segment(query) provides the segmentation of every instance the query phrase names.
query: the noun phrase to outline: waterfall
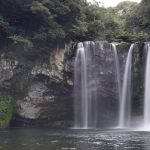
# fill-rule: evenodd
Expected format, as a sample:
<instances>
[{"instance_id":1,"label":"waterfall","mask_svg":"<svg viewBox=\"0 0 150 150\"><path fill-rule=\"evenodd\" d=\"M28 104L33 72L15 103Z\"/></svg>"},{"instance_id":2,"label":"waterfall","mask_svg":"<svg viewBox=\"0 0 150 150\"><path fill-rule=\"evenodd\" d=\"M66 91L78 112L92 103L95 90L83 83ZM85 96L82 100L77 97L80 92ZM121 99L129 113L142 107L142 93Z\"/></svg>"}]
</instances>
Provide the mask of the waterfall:
<instances>
[{"instance_id":1,"label":"waterfall","mask_svg":"<svg viewBox=\"0 0 150 150\"><path fill-rule=\"evenodd\" d=\"M145 83L144 98L144 128L149 130L150 128L150 90L149 92L150 88L150 78L149 80L150 74L150 46L148 43L147 45L146 43L145 48L147 52L146 66L145 73Z\"/></svg>"},{"instance_id":2,"label":"waterfall","mask_svg":"<svg viewBox=\"0 0 150 150\"><path fill-rule=\"evenodd\" d=\"M75 120L76 124L75 126L79 127L78 123L82 122L79 120L83 119L82 120L83 127L87 128L88 124L88 119L87 114L88 110L87 95L87 70L86 61L85 50L83 46L83 43L79 43L78 46L77 54L75 60L75 83L74 81L75 85L75 93L77 93L78 88L80 88L81 92L81 99L82 101L80 102L80 100L78 97L76 97L75 102L76 102L75 106L75 110L78 110L74 112L76 113L75 115ZM79 67L78 63L80 63L81 67L80 71L78 67L78 65ZM79 114L83 116L78 116L79 111L81 111L83 112ZM80 73L81 71L81 77L79 78L78 74ZM79 87L79 83L80 81L81 83L81 87ZM80 108L80 109L77 107L81 107L83 104L83 108ZM78 104L80 103L81 103L82 104ZM82 58L82 62L81 60Z\"/></svg>"},{"instance_id":3,"label":"waterfall","mask_svg":"<svg viewBox=\"0 0 150 150\"><path fill-rule=\"evenodd\" d=\"M112 45L114 57L114 61L115 75L116 81L117 83L118 97L119 102L121 99L121 81L120 72L120 68L118 56L117 52L116 47L113 43Z\"/></svg>"},{"instance_id":4,"label":"waterfall","mask_svg":"<svg viewBox=\"0 0 150 150\"><path fill-rule=\"evenodd\" d=\"M125 65L125 69L123 78L123 82L121 98L120 104L119 117L119 126L120 128L129 127L130 123L131 111L131 76L132 60L132 53L134 46L134 45L133 43L130 47L127 57L126 63Z\"/></svg>"},{"instance_id":5,"label":"waterfall","mask_svg":"<svg viewBox=\"0 0 150 150\"><path fill-rule=\"evenodd\" d=\"M123 128L124 127L129 127L130 123L131 109L130 111L131 103L131 76L132 58L132 54L134 45L132 44L129 50L127 57L124 74L123 81L123 85L121 86L120 70L117 51L115 46L114 44L110 44L106 46L105 53L103 47L97 47L96 43L95 42L87 41L89 42L78 43L77 46L75 59L74 66L74 92L75 96L74 105L75 124L75 128L82 128L86 129L91 128L95 128L99 122L98 120L103 113L108 113L106 112L104 107L107 107L107 101L103 101L98 98L97 94L104 91L97 91L99 90L103 90L102 86L101 84L101 89L97 87L99 86L100 88L99 81L100 83L99 78L100 77L105 86L104 78L107 79L107 75L113 74L111 73L114 72L116 77L114 81L115 82L116 82L118 92L119 110L119 127ZM106 78L103 73L103 72L100 71L103 69L103 71L108 71L104 73L106 73ZM97 62L103 63L103 67L100 63L100 68ZM98 56L101 56L99 61L95 61L98 60ZM107 58L107 60L104 60L105 55ZM96 52L101 52L101 55L100 55ZM114 80L114 77L110 78ZM112 50L110 54L110 52L111 48ZM107 96L105 92L104 94L106 96ZM108 59L108 58L112 58L113 59ZM115 70L110 70L110 69L114 69ZM103 60L104 62L100 61ZM98 114L101 113L102 111L102 114ZM114 62L114 64L111 63Z\"/></svg>"},{"instance_id":6,"label":"waterfall","mask_svg":"<svg viewBox=\"0 0 150 150\"><path fill-rule=\"evenodd\" d=\"M75 69L74 74L74 81L75 105L75 113L74 111L75 117L75 128L82 128L86 129L90 127L95 127L96 121L96 88L96 81L95 64L93 59L91 58L93 57L91 51L94 51L95 48L93 47L95 46L94 42L92 42L88 41L88 42L81 43L81 42L77 44L77 49L74 66Z\"/></svg>"}]
</instances>

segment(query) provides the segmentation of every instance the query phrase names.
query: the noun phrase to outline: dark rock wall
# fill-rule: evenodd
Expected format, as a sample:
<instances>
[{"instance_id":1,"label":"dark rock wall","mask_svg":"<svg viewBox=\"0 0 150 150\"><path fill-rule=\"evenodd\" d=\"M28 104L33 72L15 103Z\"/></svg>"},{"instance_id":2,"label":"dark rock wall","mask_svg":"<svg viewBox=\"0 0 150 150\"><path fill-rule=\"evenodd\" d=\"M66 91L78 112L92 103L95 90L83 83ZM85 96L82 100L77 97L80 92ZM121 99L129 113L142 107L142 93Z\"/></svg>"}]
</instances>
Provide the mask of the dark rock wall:
<instances>
[{"instance_id":1,"label":"dark rock wall","mask_svg":"<svg viewBox=\"0 0 150 150\"><path fill-rule=\"evenodd\" d=\"M0 91L6 95L10 95L12 99L8 103L11 101L11 106L8 110L9 117L8 116L7 121L0 117L1 126L6 126L10 123L11 126L41 126L60 127L73 126L74 116L74 104L73 81L74 62L76 51L76 49L68 52L68 48L62 49L57 48L51 55L49 58L49 61L42 63L38 61L34 63L33 67L24 71L17 72L17 69L19 69L19 65L17 60L10 60L6 63L2 56L1 60L0 73L0 80L1 84ZM117 123L118 113L118 92L116 86L115 76L114 61L112 49L110 44L106 42L98 42L100 41L96 42L95 41L96 47L94 51L94 59L96 59L98 76L97 77L98 91L97 96L99 100L97 106L101 115L99 119L98 126L103 126ZM124 67L126 58L129 48L130 44L117 44L117 49L119 57L121 75L123 76ZM134 105L138 104L134 109L133 114L137 113L137 109L141 103L141 98L138 93L139 89L134 85L134 91L133 97L134 101ZM134 66L138 64L138 67L133 67L133 72L137 71L136 69L141 67L141 62L137 62L141 59L141 55L136 55L139 53L143 46L142 46L136 50L136 54L134 56ZM138 80L143 77L139 76L140 68L137 74L135 72L133 80ZM141 87L142 83L141 82L137 85ZM135 101L138 99L140 102ZM0 101L3 101L2 97ZM142 113L139 110L138 113ZM64 54L68 53L67 56Z\"/></svg>"}]
</instances>

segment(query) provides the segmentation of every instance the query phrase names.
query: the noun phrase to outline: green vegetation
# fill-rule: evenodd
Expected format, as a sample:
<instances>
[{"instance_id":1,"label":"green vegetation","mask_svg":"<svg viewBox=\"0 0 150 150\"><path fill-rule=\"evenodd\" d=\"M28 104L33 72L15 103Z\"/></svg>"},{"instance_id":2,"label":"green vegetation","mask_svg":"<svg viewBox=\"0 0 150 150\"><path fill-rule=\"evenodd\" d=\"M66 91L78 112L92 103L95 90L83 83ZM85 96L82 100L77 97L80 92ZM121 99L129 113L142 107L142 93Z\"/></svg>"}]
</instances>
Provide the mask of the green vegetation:
<instances>
[{"instance_id":1,"label":"green vegetation","mask_svg":"<svg viewBox=\"0 0 150 150\"><path fill-rule=\"evenodd\" d=\"M0 95L0 128L2 126L3 127L8 126L9 123L11 118L12 118L12 107L11 103L12 99L8 94L4 93L1 92Z\"/></svg>"},{"instance_id":2,"label":"green vegetation","mask_svg":"<svg viewBox=\"0 0 150 150\"><path fill-rule=\"evenodd\" d=\"M73 41L74 42L90 40L101 40L110 42L115 41L133 42L139 40L145 40L149 39L149 24L150 20L149 15L150 8L148 1L143 1L139 4L133 2L125 1L119 4L115 7L105 8L98 3L90 4L92 3L87 3L83 0L67 1L69 0L35 0L37 1L30 0L26 1L20 0L13 0L15 1L7 0L1 0L0 3L0 52L8 52L12 51L15 55L21 55L21 53L26 57L31 59L31 56L35 58L45 55L49 54L58 46L63 47ZM145 11L143 13L143 6Z\"/></svg>"},{"instance_id":3,"label":"green vegetation","mask_svg":"<svg viewBox=\"0 0 150 150\"><path fill-rule=\"evenodd\" d=\"M112 42L114 41L119 42L127 42L144 41L150 39L150 30L149 32L150 20L149 16L150 6L149 1L143 0L139 5L135 2L126 1L122 2L115 7L104 8L97 1L93 4L87 3L83 0L67 1L69 0L35 0L37 1L30 0L26 1L20 0L1 0L0 3L0 52L7 52L12 51L16 55L23 53L24 57L33 58L49 54L58 46L63 47L73 41L74 42L90 40L100 40Z\"/></svg>"}]
</instances>

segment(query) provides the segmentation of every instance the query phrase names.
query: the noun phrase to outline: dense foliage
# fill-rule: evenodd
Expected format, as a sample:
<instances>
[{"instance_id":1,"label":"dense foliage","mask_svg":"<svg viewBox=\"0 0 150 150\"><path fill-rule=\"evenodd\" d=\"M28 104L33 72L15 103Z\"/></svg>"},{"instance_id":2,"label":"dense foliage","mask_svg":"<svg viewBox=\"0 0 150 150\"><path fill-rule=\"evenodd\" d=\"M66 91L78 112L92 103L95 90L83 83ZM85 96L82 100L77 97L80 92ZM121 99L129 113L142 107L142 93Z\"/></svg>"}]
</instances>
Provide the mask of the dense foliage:
<instances>
[{"instance_id":1,"label":"dense foliage","mask_svg":"<svg viewBox=\"0 0 150 150\"><path fill-rule=\"evenodd\" d=\"M7 52L12 51L16 54L17 53L22 53L29 56L35 56L46 55L50 53L54 49L58 46L63 47L66 43L79 41L92 40L106 40L110 42L115 41L119 42L121 41L132 42L138 40L144 39L148 39L149 21L149 1L144 0L138 5L137 3L133 2L126 1L119 4L115 7L105 8L100 3L96 2L94 4L88 3L83 0L76 0L72 1L68 0L35 0L37 1L29 0L24 1L22 0L0 0L0 52ZM19 52L16 50L19 49Z\"/></svg>"},{"instance_id":2,"label":"dense foliage","mask_svg":"<svg viewBox=\"0 0 150 150\"><path fill-rule=\"evenodd\" d=\"M7 126L10 121L10 120L12 116L12 108L11 103L12 99L8 94L4 93L0 93L0 126Z\"/></svg>"}]
</instances>

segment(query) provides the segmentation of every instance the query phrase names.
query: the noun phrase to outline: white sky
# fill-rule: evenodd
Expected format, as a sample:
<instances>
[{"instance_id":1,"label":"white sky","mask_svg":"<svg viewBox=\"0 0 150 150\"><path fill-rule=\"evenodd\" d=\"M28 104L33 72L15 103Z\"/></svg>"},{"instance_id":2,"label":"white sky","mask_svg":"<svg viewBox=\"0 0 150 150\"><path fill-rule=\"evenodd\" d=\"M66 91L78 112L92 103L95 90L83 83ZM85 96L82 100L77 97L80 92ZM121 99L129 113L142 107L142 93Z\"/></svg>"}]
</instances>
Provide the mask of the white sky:
<instances>
[{"instance_id":1,"label":"white sky","mask_svg":"<svg viewBox=\"0 0 150 150\"><path fill-rule=\"evenodd\" d=\"M108 7L112 6L113 7L117 5L119 3L123 1L126 1L124 0L97 0L95 1L102 2L104 3L104 7ZM142 1L140 0L129 0L131 1L138 2L138 3ZM87 2L93 2L93 0L87 0Z\"/></svg>"}]
</instances>

